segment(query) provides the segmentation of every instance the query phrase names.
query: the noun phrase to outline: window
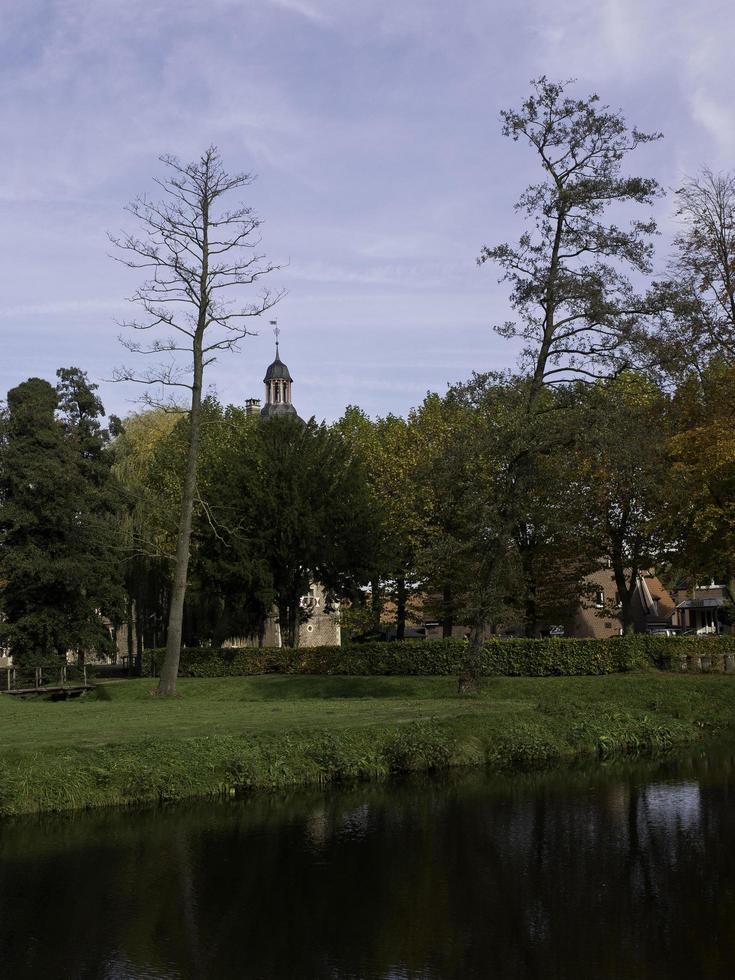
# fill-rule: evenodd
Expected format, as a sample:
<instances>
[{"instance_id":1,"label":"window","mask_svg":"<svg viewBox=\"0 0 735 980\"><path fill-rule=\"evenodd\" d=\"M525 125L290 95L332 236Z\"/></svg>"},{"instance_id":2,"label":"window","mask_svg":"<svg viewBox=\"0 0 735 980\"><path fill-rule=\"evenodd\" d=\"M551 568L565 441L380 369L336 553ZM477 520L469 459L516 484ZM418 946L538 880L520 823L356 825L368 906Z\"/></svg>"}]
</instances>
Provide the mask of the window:
<instances>
[{"instance_id":1,"label":"window","mask_svg":"<svg viewBox=\"0 0 735 980\"><path fill-rule=\"evenodd\" d=\"M598 609L604 607L605 601L605 594L603 589L597 589L595 595L595 605Z\"/></svg>"}]
</instances>

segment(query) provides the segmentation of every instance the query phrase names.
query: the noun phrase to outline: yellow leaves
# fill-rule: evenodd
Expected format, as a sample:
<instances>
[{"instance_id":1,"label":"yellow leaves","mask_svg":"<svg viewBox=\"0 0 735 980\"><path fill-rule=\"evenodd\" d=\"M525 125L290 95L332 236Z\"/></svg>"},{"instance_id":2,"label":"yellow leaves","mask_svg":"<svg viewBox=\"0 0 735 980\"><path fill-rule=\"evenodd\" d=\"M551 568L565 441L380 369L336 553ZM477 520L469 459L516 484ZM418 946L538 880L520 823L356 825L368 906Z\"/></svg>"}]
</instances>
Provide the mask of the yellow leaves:
<instances>
[{"instance_id":1,"label":"yellow leaves","mask_svg":"<svg viewBox=\"0 0 735 980\"><path fill-rule=\"evenodd\" d=\"M170 433L181 418L179 414L164 411L160 409L151 410L130 415L124 422L124 431L115 441L113 448L114 457L113 472L123 485L127 486L137 483L145 474L153 459L159 443Z\"/></svg>"},{"instance_id":2,"label":"yellow leaves","mask_svg":"<svg viewBox=\"0 0 735 980\"><path fill-rule=\"evenodd\" d=\"M677 431L669 441L672 486L677 488L681 515L694 549L707 552L710 562L713 551L726 564L730 561L735 531L735 371L725 364L712 362L700 376L693 376L678 388L673 401L673 410Z\"/></svg>"},{"instance_id":3,"label":"yellow leaves","mask_svg":"<svg viewBox=\"0 0 735 980\"><path fill-rule=\"evenodd\" d=\"M370 489L382 513L387 534L400 536L404 547L417 548L424 545L432 530L432 521L438 508L442 491L432 478L437 466L445 461L447 448L456 436L459 412L438 395L429 394L420 407L411 410L406 418L390 415L373 421L358 409L349 408L338 426L349 446L357 453L366 469Z\"/></svg>"},{"instance_id":4,"label":"yellow leaves","mask_svg":"<svg viewBox=\"0 0 735 980\"><path fill-rule=\"evenodd\" d=\"M654 407L660 402L661 394L657 386L651 381L635 371L627 370L604 384L606 388L614 398L620 399L629 411L650 409Z\"/></svg>"}]
</instances>

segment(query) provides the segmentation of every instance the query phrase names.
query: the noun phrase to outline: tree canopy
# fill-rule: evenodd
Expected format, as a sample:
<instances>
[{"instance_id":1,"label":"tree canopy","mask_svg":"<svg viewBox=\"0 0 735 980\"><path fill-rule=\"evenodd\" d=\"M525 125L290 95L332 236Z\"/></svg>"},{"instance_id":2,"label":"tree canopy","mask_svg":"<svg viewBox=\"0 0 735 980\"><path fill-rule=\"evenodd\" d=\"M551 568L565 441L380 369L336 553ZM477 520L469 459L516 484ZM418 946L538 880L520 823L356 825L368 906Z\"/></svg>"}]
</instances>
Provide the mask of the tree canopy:
<instances>
[{"instance_id":1,"label":"tree canopy","mask_svg":"<svg viewBox=\"0 0 735 980\"><path fill-rule=\"evenodd\" d=\"M2 421L0 451L0 605L3 615L2 634L17 659L40 661L49 657L64 657L69 650L83 655L86 649L105 648L111 638L104 617L118 618L122 599L120 554L117 546L116 523L121 500L110 470L110 460L106 450L110 432L99 423L104 409L83 372L75 368L59 370L59 387L33 377L10 391Z\"/></svg>"}]
</instances>

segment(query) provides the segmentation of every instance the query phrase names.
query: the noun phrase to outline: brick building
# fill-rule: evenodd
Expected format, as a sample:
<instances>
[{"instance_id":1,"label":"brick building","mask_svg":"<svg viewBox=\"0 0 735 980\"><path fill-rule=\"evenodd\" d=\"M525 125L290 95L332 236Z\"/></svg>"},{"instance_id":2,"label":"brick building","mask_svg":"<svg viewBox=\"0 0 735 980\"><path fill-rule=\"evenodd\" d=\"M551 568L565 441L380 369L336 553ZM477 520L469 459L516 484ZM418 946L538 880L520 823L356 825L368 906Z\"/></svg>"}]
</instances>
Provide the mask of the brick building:
<instances>
[{"instance_id":1,"label":"brick building","mask_svg":"<svg viewBox=\"0 0 735 980\"><path fill-rule=\"evenodd\" d=\"M566 635L577 637L604 638L621 634L621 624L617 610L619 606L618 592L612 568L601 568L586 577L584 583L584 595L576 611L571 629ZM638 575L631 609L635 632L651 632L664 631L672 627L676 604L672 596L654 573L648 569Z\"/></svg>"}]
</instances>

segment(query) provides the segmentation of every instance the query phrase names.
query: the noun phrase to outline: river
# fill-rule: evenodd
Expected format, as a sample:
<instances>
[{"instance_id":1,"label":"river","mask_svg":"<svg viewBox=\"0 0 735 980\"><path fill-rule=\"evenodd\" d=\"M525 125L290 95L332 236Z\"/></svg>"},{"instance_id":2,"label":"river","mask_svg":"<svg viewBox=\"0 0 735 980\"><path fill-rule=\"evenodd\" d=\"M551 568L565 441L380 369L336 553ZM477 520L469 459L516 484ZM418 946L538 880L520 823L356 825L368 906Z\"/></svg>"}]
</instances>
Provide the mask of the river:
<instances>
[{"instance_id":1,"label":"river","mask_svg":"<svg viewBox=\"0 0 735 980\"><path fill-rule=\"evenodd\" d=\"M735 971L735 753L735 749L652 762L612 763L603 767L501 778L474 772L312 792L301 792L142 810L122 810L5 822L0 835L0 975L3 980L250 980L468 980L480 978L653 980L731 978Z\"/></svg>"}]
</instances>

